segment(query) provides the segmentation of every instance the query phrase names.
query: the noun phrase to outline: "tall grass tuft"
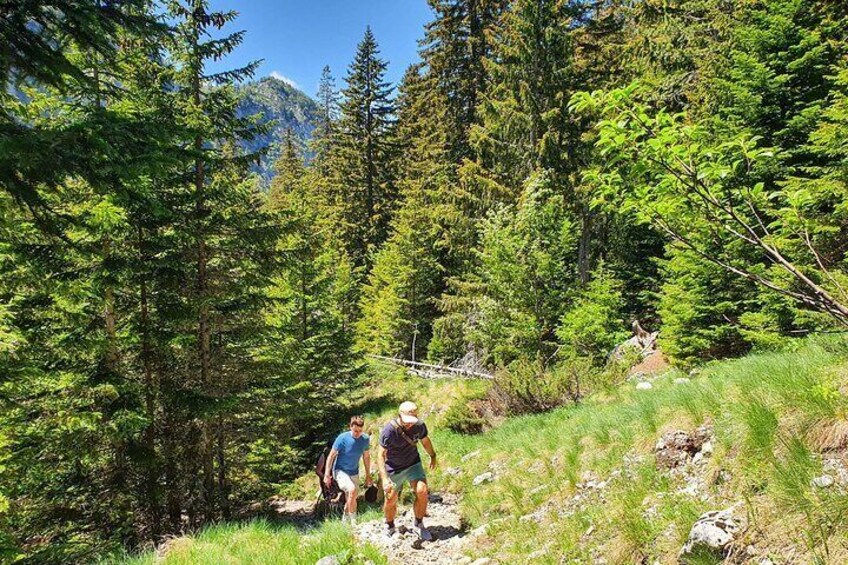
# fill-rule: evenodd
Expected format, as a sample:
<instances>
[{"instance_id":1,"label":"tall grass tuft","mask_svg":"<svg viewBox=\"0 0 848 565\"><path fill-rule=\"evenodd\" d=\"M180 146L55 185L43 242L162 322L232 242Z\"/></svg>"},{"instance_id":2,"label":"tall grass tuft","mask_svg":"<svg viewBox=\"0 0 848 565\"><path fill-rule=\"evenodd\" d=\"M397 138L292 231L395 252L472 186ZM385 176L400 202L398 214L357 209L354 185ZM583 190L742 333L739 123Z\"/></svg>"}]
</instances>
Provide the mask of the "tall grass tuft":
<instances>
[{"instance_id":1,"label":"tall grass tuft","mask_svg":"<svg viewBox=\"0 0 848 565\"><path fill-rule=\"evenodd\" d=\"M337 557L340 562L352 565L363 565L368 562L385 565L388 561L374 548L369 546L361 547L355 545L352 532L338 521L326 521L319 527L304 533L291 526L279 526L263 520L237 524L222 524L210 527L194 537L176 538L166 543L159 551L160 558L152 554L133 558L125 556L105 561L102 565L218 565L223 563L234 565L276 565L283 563L294 565L312 565L321 558L332 555Z\"/></svg>"}]
</instances>

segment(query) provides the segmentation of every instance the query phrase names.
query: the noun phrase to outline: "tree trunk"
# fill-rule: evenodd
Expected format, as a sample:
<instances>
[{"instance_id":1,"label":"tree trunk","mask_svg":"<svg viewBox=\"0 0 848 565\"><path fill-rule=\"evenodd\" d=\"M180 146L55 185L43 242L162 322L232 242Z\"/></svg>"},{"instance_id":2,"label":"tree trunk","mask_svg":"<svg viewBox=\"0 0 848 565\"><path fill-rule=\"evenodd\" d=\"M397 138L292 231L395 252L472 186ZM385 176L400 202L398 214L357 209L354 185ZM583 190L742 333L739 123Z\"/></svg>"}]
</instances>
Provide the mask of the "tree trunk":
<instances>
[{"instance_id":1,"label":"tree trunk","mask_svg":"<svg viewBox=\"0 0 848 565\"><path fill-rule=\"evenodd\" d=\"M208 261L205 228L206 205L205 196L205 163L202 155L204 140L202 135L197 135L194 140L195 162L194 178L195 190L195 225L197 245L197 271L196 286L199 305L198 320L198 351L200 375L200 386L202 393L208 395L212 394L211 371L211 354L208 294L208 280L207 267ZM214 459L214 435L212 422L205 416L201 422L199 455L203 478L202 494L204 519L210 520L214 518L215 496ZM192 53L196 60L196 65L192 79L192 94L195 107L199 110L202 106L202 55L199 51L199 41L203 23L198 18L198 14L202 12L202 6L196 4L192 14L192 22L194 34L192 38Z\"/></svg>"},{"instance_id":2,"label":"tree trunk","mask_svg":"<svg viewBox=\"0 0 848 565\"><path fill-rule=\"evenodd\" d=\"M222 515L224 519L229 519L231 515L229 503L229 486L227 480L227 472L225 452L225 422L223 416L219 414L216 429L217 435L217 443L216 450L218 482L217 486L219 494Z\"/></svg>"},{"instance_id":3,"label":"tree trunk","mask_svg":"<svg viewBox=\"0 0 848 565\"><path fill-rule=\"evenodd\" d=\"M591 261L592 214L588 205L581 203L581 229L580 238L578 244L578 273L581 286L585 286L589 283L592 266Z\"/></svg>"},{"instance_id":4,"label":"tree trunk","mask_svg":"<svg viewBox=\"0 0 848 565\"><path fill-rule=\"evenodd\" d=\"M164 418L163 435L165 466L165 479L167 491L167 509L172 533L182 532L182 500L178 470L176 464L176 444L178 440L172 414L166 413Z\"/></svg>"},{"instance_id":5,"label":"tree trunk","mask_svg":"<svg viewBox=\"0 0 848 565\"><path fill-rule=\"evenodd\" d=\"M146 464L145 483L145 499L148 505L148 515L151 537L154 542L161 536L161 511L159 501L157 463L155 444L156 410L155 403L155 391L158 385L155 380L152 364L152 349L149 322L148 292L146 279L142 275L140 291L140 320L142 336L142 362L144 377L144 392L146 412L149 423L144 434L144 441L148 459ZM138 233L138 239L139 257L142 268L146 265L146 258L143 247L144 243L143 229L139 226Z\"/></svg>"}]
</instances>

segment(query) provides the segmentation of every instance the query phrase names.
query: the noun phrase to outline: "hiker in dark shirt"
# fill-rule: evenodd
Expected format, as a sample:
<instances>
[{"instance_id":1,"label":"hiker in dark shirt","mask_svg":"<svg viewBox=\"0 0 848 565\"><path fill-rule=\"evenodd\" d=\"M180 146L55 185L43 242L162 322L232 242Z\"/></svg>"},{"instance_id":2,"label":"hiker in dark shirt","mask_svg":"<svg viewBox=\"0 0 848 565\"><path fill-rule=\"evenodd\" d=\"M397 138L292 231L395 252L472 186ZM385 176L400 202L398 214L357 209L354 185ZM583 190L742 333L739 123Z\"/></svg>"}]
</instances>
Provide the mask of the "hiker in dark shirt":
<instances>
[{"instance_id":1,"label":"hiker in dark shirt","mask_svg":"<svg viewBox=\"0 0 848 565\"><path fill-rule=\"evenodd\" d=\"M417 447L419 440L430 458L429 469L436 469L436 454L428 435L427 426L417 417L417 405L408 401L400 404L398 417L387 423L381 431L378 452L378 466L385 495L384 511L388 535L393 536L396 530L394 521L397 513L397 501L404 484L409 482L415 494L413 531L424 541L432 540L432 536L422 522L426 514L429 492L425 473Z\"/></svg>"}]
</instances>

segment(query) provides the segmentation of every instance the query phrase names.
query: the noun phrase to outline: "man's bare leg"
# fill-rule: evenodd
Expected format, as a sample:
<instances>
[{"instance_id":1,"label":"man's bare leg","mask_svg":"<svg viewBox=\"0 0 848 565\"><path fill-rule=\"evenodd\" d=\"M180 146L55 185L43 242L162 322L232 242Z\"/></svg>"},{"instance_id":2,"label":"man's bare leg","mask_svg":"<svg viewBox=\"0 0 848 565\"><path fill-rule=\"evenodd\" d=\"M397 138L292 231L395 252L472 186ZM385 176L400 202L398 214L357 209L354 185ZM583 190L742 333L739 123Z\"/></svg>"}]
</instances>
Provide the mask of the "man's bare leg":
<instances>
[{"instance_id":1,"label":"man's bare leg","mask_svg":"<svg viewBox=\"0 0 848 565\"><path fill-rule=\"evenodd\" d=\"M415 517L414 526L414 531L419 537L420 541L432 541L432 535L425 526L423 520L426 515L429 491L426 481L422 480L412 482L412 487L415 493L414 512Z\"/></svg>"},{"instance_id":2,"label":"man's bare leg","mask_svg":"<svg viewBox=\"0 0 848 565\"><path fill-rule=\"evenodd\" d=\"M354 489L346 493L346 501L344 511L347 516L351 516L356 514L357 508L357 503L358 489L354 488Z\"/></svg>"},{"instance_id":3,"label":"man's bare leg","mask_svg":"<svg viewBox=\"0 0 848 565\"><path fill-rule=\"evenodd\" d=\"M390 524L394 522L397 512L398 493L397 489L393 489L391 496L385 497L383 508L386 522Z\"/></svg>"},{"instance_id":4,"label":"man's bare leg","mask_svg":"<svg viewBox=\"0 0 848 565\"><path fill-rule=\"evenodd\" d=\"M423 480L419 480L411 483L413 489L415 493L414 512L415 518L418 520L422 520L426 515L429 492L427 482Z\"/></svg>"}]
</instances>

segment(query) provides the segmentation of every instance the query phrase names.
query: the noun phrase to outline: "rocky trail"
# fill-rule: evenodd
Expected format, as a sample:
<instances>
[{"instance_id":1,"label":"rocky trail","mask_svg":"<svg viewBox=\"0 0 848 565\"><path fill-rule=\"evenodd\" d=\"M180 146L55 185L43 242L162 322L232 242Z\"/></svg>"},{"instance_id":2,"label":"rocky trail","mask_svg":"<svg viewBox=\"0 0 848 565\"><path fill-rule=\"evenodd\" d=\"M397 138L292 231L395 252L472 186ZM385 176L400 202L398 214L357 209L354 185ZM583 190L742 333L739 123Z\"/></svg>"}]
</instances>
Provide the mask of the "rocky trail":
<instances>
[{"instance_id":1,"label":"rocky trail","mask_svg":"<svg viewBox=\"0 0 848 565\"><path fill-rule=\"evenodd\" d=\"M390 564L417 565L482 565L490 560L472 560L463 553L483 531L465 531L459 511L459 498L456 494L448 493L439 494L431 493L425 523L433 537L432 541L423 542L412 532L413 518L411 503L401 504L396 521L397 531L392 537L387 536L385 522L381 519L362 522L354 526L354 534L358 543L367 543L379 549L388 559ZM270 502L271 513L274 517L299 526L307 528L316 524L318 520L314 514L314 502L276 499ZM336 562L332 556L328 556L327 564Z\"/></svg>"},{"instance_id":2,"label":"rocky trail","mask_svg":"<svg viewBox=\"0 0 848 565\"><path fill-rule=\"evenodd\" d=\"M376 520L359 524L355 528L355 536L360 543L369 543L378 548L387 556L391 564L418 565L444 565L462 563L471 563L470 559L464 556L463 551L474 540L476 532L465 532L461 519L458 506L459 498L453 494L431 494L425 522L434 539L428 542L421 542L412 531L413 516L411 506L406 504L400 508L396 521L397 533L391 537L387 536L385 523L381 520Z\"/></svg>"}]
</instances>

